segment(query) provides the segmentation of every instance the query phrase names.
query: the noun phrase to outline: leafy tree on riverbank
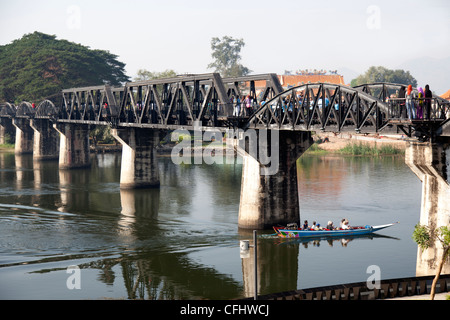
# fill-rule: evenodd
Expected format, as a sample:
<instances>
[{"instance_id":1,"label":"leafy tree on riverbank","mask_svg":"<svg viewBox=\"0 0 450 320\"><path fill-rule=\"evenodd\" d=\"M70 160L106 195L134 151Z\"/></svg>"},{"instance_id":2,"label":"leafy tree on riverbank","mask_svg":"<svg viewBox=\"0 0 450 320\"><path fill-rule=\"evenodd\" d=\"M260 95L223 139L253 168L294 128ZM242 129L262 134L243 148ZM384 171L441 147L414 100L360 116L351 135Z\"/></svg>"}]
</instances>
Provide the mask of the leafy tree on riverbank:
<instances>
[{"instance_id":1,"label":"leafy tree on riverbank","mask_svg":"<svg viewBox=\"0 0 450 320\"><path fill-rule=\"evenodd\" d=\"M93 50L88 47L65 40L57 40L55 36L37 32L26 35L8 45L0 46L0 101L5 101L17 103L23 101L38 102L45 98L60 95L60 91L65 88L99 85L105 84L118 85L129 80L124 71L125 64L117 60L118 56L103 50Z\"/></svg>"},{"instance_id":2,"label":"leafy tree on riverbank","mask_svg":"<svg viewBox=\"0 0 450 320\"><path fill-rule=\"evenodd\" d=\"M371 83L382 82L403 84L407 85L411 84L413 87L417 87L417 80L407 71L399 69L395 70L391 70L381 66L372 66L363 74L359 76L351 81L351 86L353 87L364 84Z\"/></svg>"}]
</instances>

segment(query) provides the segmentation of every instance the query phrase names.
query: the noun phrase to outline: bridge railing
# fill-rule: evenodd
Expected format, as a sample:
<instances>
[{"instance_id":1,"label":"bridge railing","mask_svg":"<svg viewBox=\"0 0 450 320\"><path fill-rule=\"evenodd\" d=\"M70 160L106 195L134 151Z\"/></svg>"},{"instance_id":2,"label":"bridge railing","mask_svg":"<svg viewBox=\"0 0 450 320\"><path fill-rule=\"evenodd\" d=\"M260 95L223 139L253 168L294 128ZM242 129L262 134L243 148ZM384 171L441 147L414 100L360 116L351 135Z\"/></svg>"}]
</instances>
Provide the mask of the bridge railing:
<instances>
[{"instance_id":1,"label":"bridge railing","mask_svg":"<svg viewBox=\"0 0 450 320\"><path fill-rule=\"evenodd\" d=\"M403 98L391 98L388 100L389 112L389 118L402 120L406 119L413 120L423 120L442 121L450 118L450 101L437 98L413 98L410 100Z\"/></svg>"}]
</instances>

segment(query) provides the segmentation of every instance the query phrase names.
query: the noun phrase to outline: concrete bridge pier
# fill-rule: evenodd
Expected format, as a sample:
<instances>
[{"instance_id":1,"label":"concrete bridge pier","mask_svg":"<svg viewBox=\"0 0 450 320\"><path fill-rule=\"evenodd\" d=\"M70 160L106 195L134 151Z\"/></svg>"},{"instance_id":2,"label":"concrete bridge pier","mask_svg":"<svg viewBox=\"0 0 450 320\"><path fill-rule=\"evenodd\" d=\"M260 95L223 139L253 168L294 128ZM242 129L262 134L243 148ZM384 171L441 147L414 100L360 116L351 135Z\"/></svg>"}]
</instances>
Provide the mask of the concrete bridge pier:
<instances>
[{"instance_id":1,"label":"concrete bridge pier","mask_svg":"<svg viewBox=\"0 0 450 320\"><path fill-rule=\"evenodd\" d=\"M422 225L426 225L432 228L443 226L450 226L450 138L441 138L440 142L410 142L406 149L405 158L406 163L422 182L422 192L420 222ZM434 274L438 261L442 254L442 245L437 241L434 246L424 251L418 248L416 272L417 276ZM441 273L450 273L450 264L447 263Z\"/></svg>"},{"instance_id":2,"label":"concrete bridge pier","mask_svg":"<svg viewBox=\"0 0 450 320\"><path fill-rule=\"evenodd\" d=\"M16 129L12 123L12 119L8 118L0 118L0 144L12 143L15 139L15 135Z\"/></svg>"},{"instance_id":3,"label":"concrete bridge pier","mask_svg":"<svg viewBox=\"0 0 450 320\"><path fill-rule=\"evenodd\" d=\"M157 130L138 128L128 128L124 129L114 129L110 132L122 145L122 156L121 165L120 188L122 189L151 188L160 186L158 161L156 147L159 146L161 130Z\"/></svg>"},{"instance_id":4,"label":"concrete bridge pier","mask_svg":"<svg viewBox=\"0 0 450 320\"><path fill-rule=\"evenodd\" d=\"M38 161L43 160L49 160L58 159L59 155L59 134L53 127L50 120L44 119L30 119L30 125L34 131L33 159Z\"/></svg>"},{"instance_id":5,"label":"concrete bridge pier","mask_svg":"<svg viewBox=\"0 0 450 320\"><path fill-rule=\"evenodd\" d=\"M243 158L243 163L238 226L244 229L267 229L278 224L299 223L300 217L296 160L314 143L310 132L271 130L271 137L267 139L267 143L263 142L263 130L258 131L258 157L252 156L252 146L248 144L237 147L238 152ZM264 148L270 150L270 164L265 157L261 157Z\"/></svg>"},{"instance_id":6,"label":"concrete bridge pier","mask_svg":"<svg viewBox=\"0 0 450 320\"><path fill-rule=\"evenodd\" d=\"M90 133L89 125L83 124L57 123L53 126L60 134L59 161L59 169L66 169L85 168L90 166L89 139L89 131Z\"/></svg>"},{"instance_id":7,"label":"concrete bridge pier","mask_svg":"<svg viewBox=\"0 0 450 320\"><path fill-rule=\"evenodd\" d=\"M33 140L34 130L30 126L30 120L25 118L13 118L13 124L16 128L15 145L15 154L29 154L33 153Z\"/></svg>"}]
</instances>

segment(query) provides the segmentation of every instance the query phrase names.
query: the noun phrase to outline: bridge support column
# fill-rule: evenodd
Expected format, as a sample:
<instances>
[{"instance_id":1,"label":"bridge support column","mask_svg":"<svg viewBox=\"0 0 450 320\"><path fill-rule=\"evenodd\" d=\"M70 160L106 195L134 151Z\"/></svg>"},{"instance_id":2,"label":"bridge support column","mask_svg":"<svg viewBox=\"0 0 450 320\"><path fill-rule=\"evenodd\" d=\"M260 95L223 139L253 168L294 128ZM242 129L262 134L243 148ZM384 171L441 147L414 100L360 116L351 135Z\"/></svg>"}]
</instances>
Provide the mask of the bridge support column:
<instances>
[{"instance_id":1,"label":"bridge support column","mask_svg":"<svg viewBox=\"0 0 450 320\"><path fill-rule=\"evenodd\" d=\"M405 158L406 163L422 182L422 195L421 204L420 223L431 228L450 225L450 140L433 143L410 142L406 149ZM440 243L436 242L434 246L424 251L418 248L416 272L416 276L434 274L438 261L442 254L442 248ZM450 265L447 263L441 273L450 273Z\"/></svg>"},{"instance_id":2,"label":"bridge support column","mask_svg":"<svg viewBox=\"0 0 450 320\"><path fill-rule=\"evenodd\" d=\"M12 119L8 118L0 118L0 144L2 144L11 143L15 141L15 135L16 129L12 123Z\"/></svg>"},{"instance_id":3,"label":"bridge support column","mask_svg":"<svg viewBox=\"0 0 450 320\"><path fill-rule=\"evenodd\" d=\"M25 118L16 118L13 120L13 124L16 128L15 147L15 154L29 154L33 153L33 138L34 132L30 125L30 120Z\"/></svg>"},{"instance_id":4,"label":"bridge support column","mask_svg":"<svg viewBox=\"0 0 450 320\"><path fill-rule=\"evenodd\" d=\"M297 170L296 161L313 143L310 132L284 131L278 131L279 139L268 139L267 147L271 149L271 165L276 165L276 172L267 172L270 174L263 174L262 170L267 169L267 165L263 165L260 157L255 158L247 151L238 146L238 151L243 157L243 163L241 189L238 224L239 227L245 229L264 229L271 228L275 224L299 223L300 219L300 215L298 191ZM259 143L258 148L261 148L261 130L258 137Z\"/></svg>"},{"instance_id":5,"label":"bridge support column","mask_svg":"<svg viewBox=\"0 0 450 320\"><path fill-rule=\"evenodd\" d=\"M49 160L58 159L59 153L59 134L53 127L50 120L44 119L33 119L29 122L31 126L34 131L34 137L33 156L34 160Z\"/></svg>"},{"instance_id":6,"label":"bridge support column","mask_svg":"<svg viewBox=\"0 0 450 320\"><path fill-rule=\"evenodd\" d=\"M160 183L158 161L156 148L160 141L160 131L156 130L137 128L128 128L126 129L114 129L110 132L122 145L122 154L120 184L120 188L125 189L144 188L159 187Z\"/></svg>"},{"instance_id":7,"label":"bridge support column","mask_svg":"<svg viewBox=\"0 0 450 320\"><path fill-rule=\"evenodd\" d=\"M81 124L58 123L53 126L60 134L59 161L59 168L64 169L85 168L90 166L89 139L89 131L90 133L89 125Z\"/></svg>"}]
</instances>

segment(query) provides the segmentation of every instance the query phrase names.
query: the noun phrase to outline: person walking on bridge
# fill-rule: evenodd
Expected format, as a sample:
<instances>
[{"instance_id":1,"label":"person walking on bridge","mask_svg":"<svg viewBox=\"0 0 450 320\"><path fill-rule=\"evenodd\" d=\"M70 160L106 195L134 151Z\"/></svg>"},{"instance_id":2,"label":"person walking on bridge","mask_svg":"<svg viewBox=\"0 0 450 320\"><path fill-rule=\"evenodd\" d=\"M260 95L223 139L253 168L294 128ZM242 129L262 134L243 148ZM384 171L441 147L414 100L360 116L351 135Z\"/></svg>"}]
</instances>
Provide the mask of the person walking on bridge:
<instances>
[{"instance_id":1,"label":"person walking on bridge","mask_svg":"<svg viewBox=\"0 0 450 320\"><path fill-rule=\"evenodd\" d=\"M252 108L251 99L250 95L247 95L246 99L245 97L245 101L247 116L250 116L252 113Z\"/></svg>"},{"instance_id":2,"label":"person walking on bridge","mask_svg":"<svg viewBox=\"0 0 450 320\"><path fill-rule=\"evenodd\" d=\"M235 104L234 113L233 111L233 116L237 116L237 118L240 114L241 110L241 101L238 95L237 97L233 99Z\"/></svg>"},{"instance_id":3,"label":"person walking on bridge","mask_svg":"<svg viewBox=\"0 0 450 320\"><path fill-rule=\"evenodd\" d=\"M420 87L418 91L418 97L417 114L417 118L419 119L423 119L423 103L424 93L422 87Z\"/></svg>"},{"instance_id":4,"label":"person walking on bridge","mask_svg":"<svg viewBox=\"0 0 450 320\"><path fill-rule=\"evenodd\" d=\"M424 98L425 96L425 105L424 103L426 114L426 119L429 120L431 119L431 105L432 93L429 88L429 87L428 83L425 87Z\"/></svg>"},{"instance_id":5,"label":"person walking on bridge","mask_svg":"<svg viewBox=\"0 0 450 320\"><path fill-rule=\"evenodd\" d=\"M411 120L415 118L415 111L413 103L414 94L412 89L412 85L408 85L405 95L405 97L406 107L409 119Z\"/></svg>"}]
</instances>

